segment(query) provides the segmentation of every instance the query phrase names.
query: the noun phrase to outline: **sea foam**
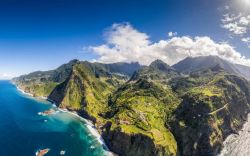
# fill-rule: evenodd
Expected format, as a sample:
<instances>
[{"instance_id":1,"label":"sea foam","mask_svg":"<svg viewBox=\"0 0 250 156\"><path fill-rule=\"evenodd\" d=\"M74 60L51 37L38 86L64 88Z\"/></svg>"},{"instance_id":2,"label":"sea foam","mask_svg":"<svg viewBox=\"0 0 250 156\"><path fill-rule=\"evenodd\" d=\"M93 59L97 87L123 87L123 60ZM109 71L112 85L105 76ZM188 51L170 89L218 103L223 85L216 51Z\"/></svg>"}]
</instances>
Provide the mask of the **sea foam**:
<instances>
[{"instance_id":1,"label":"sea foam","mask_svg":"<svg viewBox=\"0 0 250 156\"><path fill-rule=\"evenodd\" d=\"M108 148L103 139L99 133L96 128L92 123L92 122L78 115L77 112L73 112L66 109L59 108L54 104L52 104L53 107L57 107L59 111L63 112L68 113L75 116L86 123L86 125L89 131L97 140L106 150L105 153L107 156L114 156L114 155ZM20 88L16 85L17 89L24 94L29 96L34 97L34 95L26 92ZM41 111L40 113L39 111L38 115L42 115ZM48 99L44 97L42 97L45 99Z\"/></svg>"}]
</instances>

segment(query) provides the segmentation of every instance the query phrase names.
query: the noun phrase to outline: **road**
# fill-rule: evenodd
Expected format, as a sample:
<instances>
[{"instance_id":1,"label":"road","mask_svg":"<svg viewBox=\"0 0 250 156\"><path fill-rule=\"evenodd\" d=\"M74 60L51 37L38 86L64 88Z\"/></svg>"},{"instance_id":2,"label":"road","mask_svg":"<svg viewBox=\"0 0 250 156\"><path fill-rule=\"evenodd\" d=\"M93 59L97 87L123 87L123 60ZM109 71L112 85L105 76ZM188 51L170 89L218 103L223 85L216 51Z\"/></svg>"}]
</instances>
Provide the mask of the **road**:
<instances>
[{"instance_id":1,"label":"road","mask_svg":"<svg viewBox=\"0 0 250 156\"><path fill-rule=\"evenodd\" d=\"M228 103L226 104L222 107L212 112L211 112L207 114L212 115L226 108L229 104Z\"/></svg>"}]
</instances>

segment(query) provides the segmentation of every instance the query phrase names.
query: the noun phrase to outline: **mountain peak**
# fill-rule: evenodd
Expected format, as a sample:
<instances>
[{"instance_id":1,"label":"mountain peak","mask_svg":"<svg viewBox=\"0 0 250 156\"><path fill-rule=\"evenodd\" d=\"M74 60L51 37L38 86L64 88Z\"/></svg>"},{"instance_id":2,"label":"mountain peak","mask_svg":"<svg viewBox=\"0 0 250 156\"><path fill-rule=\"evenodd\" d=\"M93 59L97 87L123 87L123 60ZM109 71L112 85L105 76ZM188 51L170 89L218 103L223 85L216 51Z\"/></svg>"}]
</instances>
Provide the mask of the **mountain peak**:
<instances>
[{"instance_id":1,"label":"mountain peak","mask_svg":"<svg viewBox=\"0 0 250 156\"><path fill-rule=\"evenodd\" d=\"M69 61L68 64L74 64L80 62L78 59L73 59Z\"/></svg>"},{"instance_id":2,"label":"mountain peak","mask_svg":"<svg viewBox=\"0 0 250 156\"><path fill-rule=\"evenodd\" d=\"M169 71L171 69L172 71L172 67L167 64L161 60L159 59L158 59L154 61L149 65L149 67L160 70L161 71Z\"/></svg>"},{"instance_id":3,"label":"mountain peak","mask_svg":"<svg viewBox=\"0 0 250 156\"><path fill-rule=\"evenodd\" d=\"M216 65L220 65L217 67L219 67L230 73L237 73L238 71L233 64L217 56L211 55L207 56L191 57L188 57L185 59L174 65L172 66L178 71L184 73L189 73L193 71L196 71L202 69L215 67Z\"/></svg>"},{"instance_id":4,"label":"mountain peak","mask_svg":"<svg viewBox=\"0 0 250 156\"><path fill-rule=\"evenodd\" d=\"M167 65L165 62L159 59L154 60L153 63L152 61L150 65L159 64L163 64Z\"/></svg>"}]
</instances>

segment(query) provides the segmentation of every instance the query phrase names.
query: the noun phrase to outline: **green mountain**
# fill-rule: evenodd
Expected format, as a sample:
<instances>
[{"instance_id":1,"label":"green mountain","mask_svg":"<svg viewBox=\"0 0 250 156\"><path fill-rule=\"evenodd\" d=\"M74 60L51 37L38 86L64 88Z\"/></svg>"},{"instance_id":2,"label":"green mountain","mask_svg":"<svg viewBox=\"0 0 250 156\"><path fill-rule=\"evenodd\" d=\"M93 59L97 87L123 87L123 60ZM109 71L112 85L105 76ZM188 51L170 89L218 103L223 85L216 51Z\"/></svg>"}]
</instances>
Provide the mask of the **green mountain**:
<instances>
[{"instance_id":1,"label":"green mountain","mask_svg":"<svg viewBox=\"0 0 250 156\"><path fill-rule=\"evenodd\" d=\"M242 76L246 78L246 79L250 79L250 73L249 75L250 69L250 67L244 66L245 65L234 64L220 58L221 57L215 56L202 56L198 57L188 57L174 65L173 64L173 68L174 68L178 71L185 74L189 74L191 72L199 70L213 67L217 65L218 65L226 71L230 73Z\"/></svg>"},{"instance_id":2,"label":"green mountain","mask_svg":"<svg viewBox=\"0 0 250 156\"><path fill-rule=\"evenodd\" d=\"M236 133L241 129L244 122L246 121L250 106L250 93L249 95L250 85L248 81L241 77L236 76L220 70L214 72L212 69L208 69L194 73L193 73L188 77L182 77L172 80L171 85L174 91L178 94L182 101L174 113L175 121L170 123L172 131L178 143L179 150L181 155L217 155L221 149L223 141L230 133Z\"/></svg>"},{"instance_id":3,"label":"green mountain","mask_svg":"<svg viewBox=\"0 0 250 156\"><path fill-rule=\"evenodd\" d=\"M54 70L46 71L39 71L35 72L15 78L12 80L16 83L17 83L20 88L27 92L39 97L40 96L48 97L56 86L62 83L70 77L72 73L73 69L74 66L81 63L81 62L77 60L73 60L63 65ZM90 69L95 73L96 77L101 71L102 70L106 72L106 75L109 75L114 74L120 77L123 77L123 79L127 79L137 70L142 66L137 63L117 63L109 64L93 63L93 64L96 68ZM99 71L94 71L98 68Z\"/></svg>"},{"instance_id":4,"label":"green mountain","mask_svg":"<svg viewBox=\"0 0 250 156\"><path fill-rule=\"evenodd\" d=\"M72 71L73 66L80 62L77 60L73 60L69 62L69 63L61 65L61 66L54 70L46 71L39 71L31 73L27 75L23 75L19 77L13 79L14 82L18 84L18 86L26 92L33 94L35 96L42 96L47 97L53 90L57 85L63 82L68 78Z\"/></svg>"},{"instance_id":5,"label":"green mountain","mask_svg":"<svg viewBox=\"0 0 250 156\"><path fill-rule=\"evenodd\" d=\"M102 135L107 145L112 151L121 156L144 156L193 155L217 155L221 149L223 142L228 135L239 131L247 118L250 108L250 83L242 77L236 75L229 70L225 70L225 66L215 63L215 66L207 66L207 62L203 65L202 63L194 70L182 73L183 70L176 69L157 59L148 66L141 66L136 63L126 64L128 63L107 64L73 61L64 65L65 69L60 72L51 71L45 72L37 72L14 79L16 84L27 91L36 95L48 96L49 100L56 102L59 107L79 112L78 114L92 121ZM218 62L217 58L208 62ZM62 76L52 76L57 75L64 75Z\"/></svg>"},{"instance_id":6,"label":"green mountain","mask_svg":"<svg viewBox=\"0 0 250 156\"><path fill-rule=\"evenodd\" d=\"M154 60L149 66L145 66L141 68L134 73L131 78L131 80L135 80L140 78L144 78L150 80L152 80L157 81L155 80L164 81L164 80L167 81L169 79L180 75L174 68L168 65L162 61L160 60Z\"/></svg>"},{"instance_id":7,"label":"green mountain","mask_svg":"<svg viewBox=\"0 0 250 156\"><path fill-rule=\"evenodd\" d=\"M68 78L62 83L55 87L55 88L48 97L51 100L57 103L60 107L65 108L72 110L78 111L94 118L95 118L94 123L98 118L100 113L104 112L107 108L108 97L111 96L112 92L123 83L127 80L127 77L120 74L112 73L108 70L102 64L96 63L82 62L77 64L73 67L72 71ZM83 112L88 112L86 113Z\"/></svg>"}]
</instances>

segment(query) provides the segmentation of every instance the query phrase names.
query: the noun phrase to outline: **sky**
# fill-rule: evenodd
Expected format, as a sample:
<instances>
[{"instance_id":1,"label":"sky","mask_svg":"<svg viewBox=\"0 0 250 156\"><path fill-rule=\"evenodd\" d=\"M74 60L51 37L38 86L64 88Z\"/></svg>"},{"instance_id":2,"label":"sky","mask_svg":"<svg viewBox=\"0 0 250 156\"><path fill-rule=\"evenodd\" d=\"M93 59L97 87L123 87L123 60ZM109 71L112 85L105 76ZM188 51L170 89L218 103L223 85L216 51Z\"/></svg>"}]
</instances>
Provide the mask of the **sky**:
<instances>
[{"instance_id":1,"label":"sky","mask_svg":"<svg viewBox=\"0 0 250 156\"><path fill-rule=\"evenodd\" d=\"M122 62L133 62L137 61L142 64L147 65L155 59L161 59L171 65L189 56L217 55L234 63L250 66L250 0L153 0L41 0L0 0L0 79L8 79L22 74L26 74L33 71L54 69L60 65L74 59L103 62L103 63Z\"/></svg>"}]
</instances>

